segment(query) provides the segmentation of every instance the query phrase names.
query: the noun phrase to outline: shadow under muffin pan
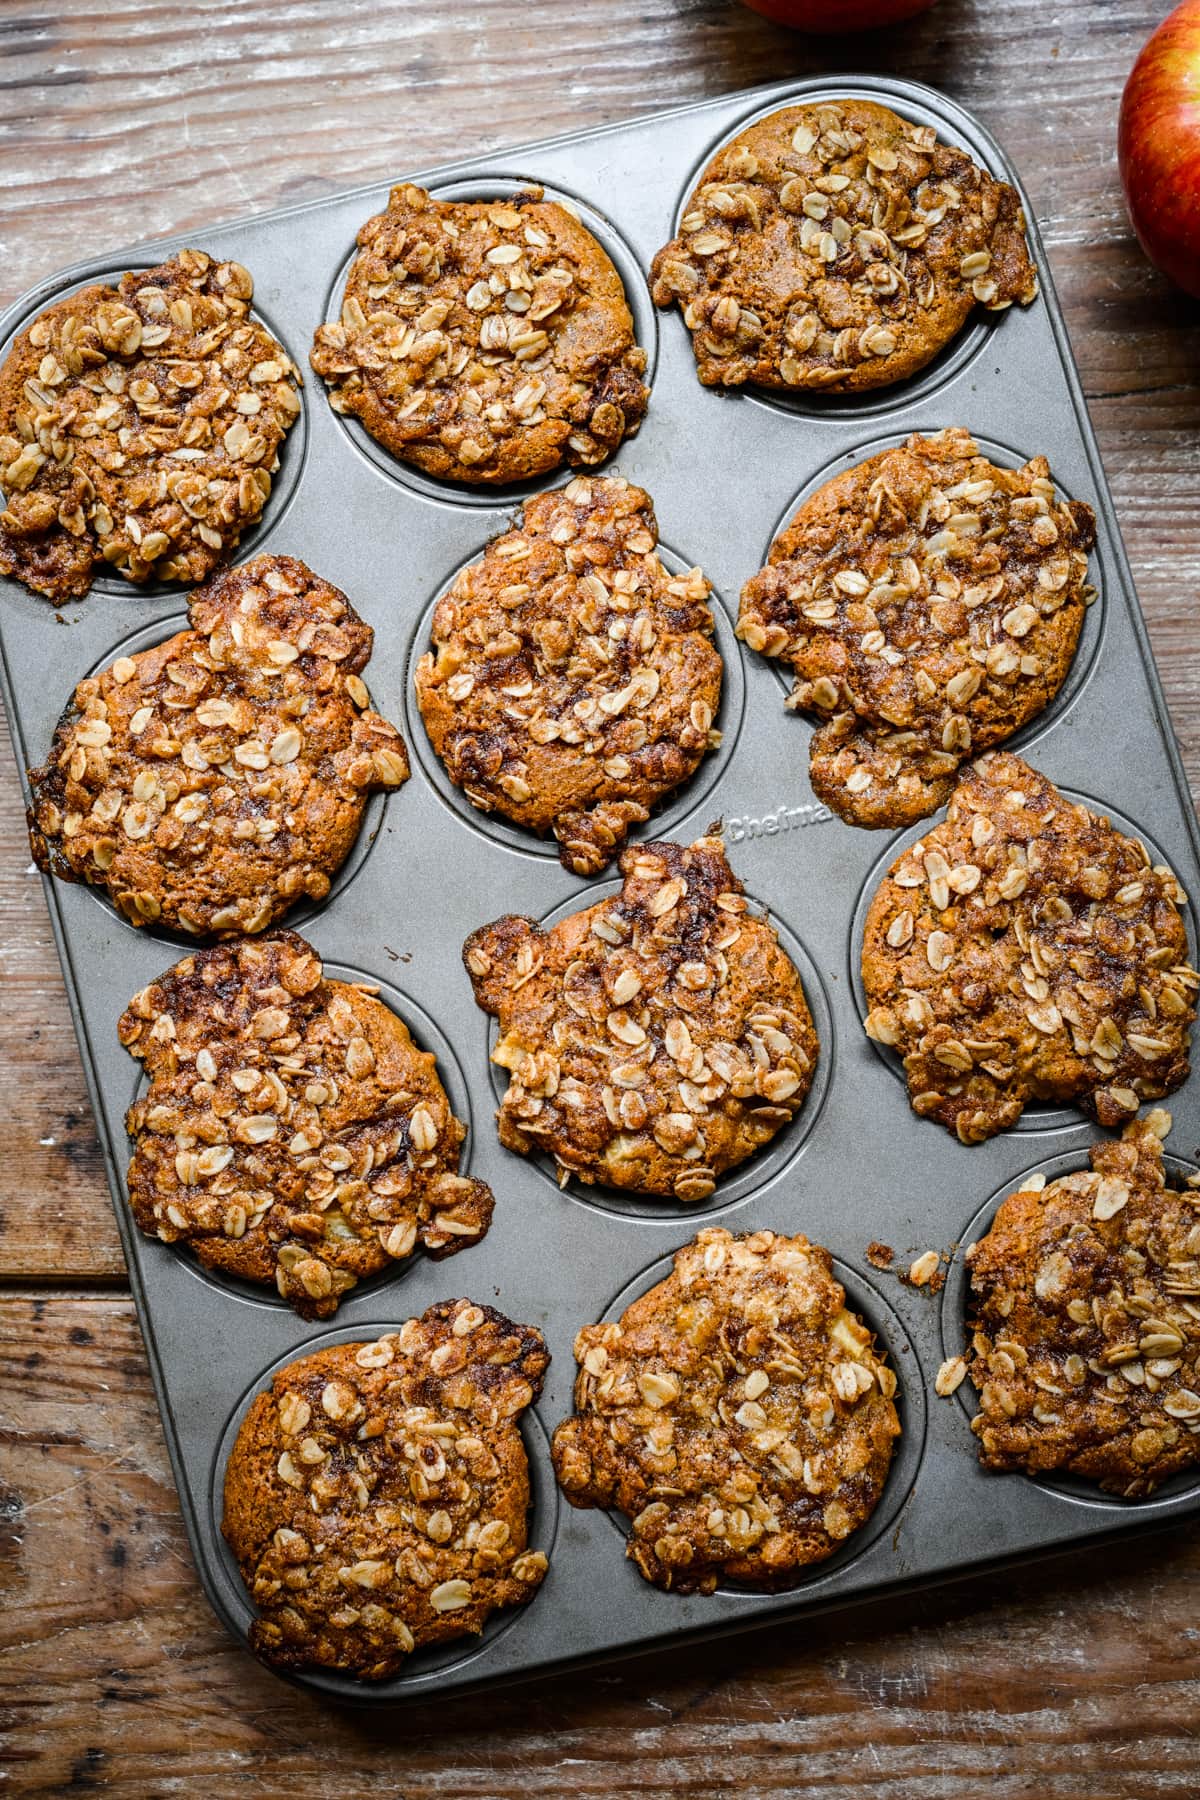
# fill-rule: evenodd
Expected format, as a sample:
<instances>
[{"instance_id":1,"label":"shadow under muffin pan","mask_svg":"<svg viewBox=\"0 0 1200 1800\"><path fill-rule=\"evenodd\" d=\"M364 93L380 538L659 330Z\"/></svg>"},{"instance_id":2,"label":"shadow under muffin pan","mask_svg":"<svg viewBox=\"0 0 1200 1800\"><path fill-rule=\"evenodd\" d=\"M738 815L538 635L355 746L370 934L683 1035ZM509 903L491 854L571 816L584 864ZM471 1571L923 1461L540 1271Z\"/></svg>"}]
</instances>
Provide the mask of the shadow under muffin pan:
<instances>
[{"instance_id":1,"label":"shadow under muffin pan","mask_svg":"<svg viewBox=\"0 0 1200 1800\"><path fill-rule=\"evenodd\" d=\"M307 354L299 355L257 303L251 301L250 318L262 325L290 356L302 380L297 389L301 411L278 448L279 467L272 477L272 488L259 519L249 527L223 561L243 562L262 551L266 541L285 517L298 488L308 452L308 396L311 392L311 378L306 380ZM87 287L101 285L117 286L126 273L147 271L156 266L140 250L126 263L114 264L107 260L88 265L88 273L72 278L54 277L43 283L6 317L0 352L0 365L6 359L16 337L44 310ZM96 564L89 592L120 597L134 601L190 593L191 583L159 580L140 583L127 580L101 561ZM174 248L206 249L203 228L174 242ZM54 605L43 596L37 596L45 606ZM79 602L63 601L61 610Z\"/></svg>"},{"instance_id":2,"label":"shadow under muffin pan","mask_svg":"<svg viewBox=\"0 0 1200 1800\"><path fill-rule=\"evenodd\" d=\"M669 236L678 235L689 201L710 161L744 131L790 105L832 103L851 98L867 99L886 106L916 126L933 126L940 141L964 149L984 171L1018 188L1028 220L1030 210L1020 185L991 140L966 114L960 112L958 136L947 127L944 96L932 97L913 88L902 102L895 93L897 83L846 76L826 78L808 84L805 93L750 110L708 147L696 163L679 196ZM783 391L750 384L715 391L743 394L759 405L815 420L836 418L839 422L887 415L926 399L967 369L991 341L1004 316L976 306L958 334L921 369L893 386L840 395L809 390ZM679 307L672 307L678 328L685 331Z\"/></svg>"},{"instance_id":3,"label":"shadow under muffin pan","mask_svg":"<svg viewBox=\"0 0 1200 1800\"><path fill-rule=\"evenodd\" d=\"M398 1677L370 1685L368 1691L380 1699L399 1692L410 1694L437 1685L449 1671L463 1668L518 1626L532 1608L543 1602L547 1576L527 1604L494 1611L478 1636L470 1635L412 1654ZM225 1425L212 1466L209 1500L211 1527L218 1554L217 1576L228 1608L236 1617L243 1636L256 1615L232 1552L221 1531L225 1470L243 1419L257 1394L269 1390L273 1378L295 1358L288 1354L267 1367L239 1399ZM530 1503L528 1518L528 1549L544 1553L552 1567L558 1528L560 1500L550 1461L549 1437L536 1404L523 1413L519 1425L529 1467ZM401 1319L382 1319L349 1331L343 1328L328 1329L304 1347L304 1356L347 1342L370 1341L396 1329ZM303 1682L332 1699L355 1702L363 1697L363 1684L333 1671L313 1671Z\"/></svg>"},{"instance_id":4,"label":"shadow under muffin pan","mask_svg":"<svg viewBox=\"0 0 1200 1800\"><path fill-rule=\"evenodd\" d=\"M685 820L700 809L716 787L733 753L743 722L745 687L741 655L730 616L720 595L714 589L708 601L714 624L713 639L724 666L720 707L713 723L723 735L719 747L707 753L691 776L651 807L649 821L632 827L627 842L676 836ZM412 756L447 805L464 823L512 851L559 862L559 843L551 834L541 838L496 812L490 814L474 806L463 790L452 781L429 739L415 689L416 664L431 646L432 614L465 569L482 559L486 545L482 544L443 583L420 618L410 647L405 687L407 739ZM671 575L685 575L693 565L660 540L657 549L662 564Z\"/></svg>"},{"instance_id":5,"label":"shadow under muffin pan","mask_svg":"<svg viewBox=\"0 0 1200 1800\"><path fill-rule=\"evenodd\" d=\"M573 1184L561 1194L546 1168L499 1145L487 1059L488 1031L460 957L468 933L506 911L550 922L616 888L565 872L552 845L505 837L439 787L409 687L411 654L435 590L505 524L515 496L414 483L402 465L364 453L308 372L300 426L290 435L288 499L282 483L267 505L263 536L343 589L376 632L367 680L380 711L405 728L414 767L368 853L372 812L347 871L321 906L291 915L329 967L397 982L396 1009L438 1055L455 1111L475 1115L464 1163L497 1197L488 1237L445 1263L419 1255L350 1291L334 1320L313 1324L258 1289L245 1297L134 1227L121 1185L130 1150L123 1126L136 1070L115 1035L129 997L193 947L125 926L94 893L59 881L44 886L185 1521L202 1583L219 1616L240 1636L250 1614L217 1537L211 1490L231 1409L263 1372L338 1334L364 1338L448 1298L466 1296L543 1330L552 1358L538 1412L547 1429L571 1411L576 1330L705 1222L804 1234L836 1255L850 1294L899 1360L909 1427L896 1493L906 1484L920 1381L876 1292L885 1294L928 1384L943 1357L937 1299L869 1267L866 1246L882 1239L905 1257L954 1241L984 1195L1010 1190L1040 1147L1084 1161L1096 1131L1081 1114L1064 1115L1052 1139L1011 1131L970 1150L910 1111L904 1091L866 1040L848 960L855 911L900 841L846 826L814 803L800 722L783 710L777 673L730 641L734 601L796 492L880 439L961 422L989 445L1046 453L1059 488L1097 508L1095 643L1085 677L1038 720L1034 764L1070 795L1098 795L1200 894L1200 839L1036 229L1029 226L1044 296L984 330L986 354L871 396L867 406L745 404L700 385L680 318L663 320L648 414L615 465L651 494L671 550L711 579L727 670L727 741L634 837L693 837L723 819L733 872L774 921L800 971L822 1044L814 1087L796 1119L697 1208ZM641 1579L605 1515L560 1507L551 1568L541 1595L429 1674L419 1662L383 1689L336 1684L365 1705L481 1687L771 1622L778 1629L818 1611L1184 1515L1200 1517L1200 1493L1118 1507L1074 1505L1035 1482L984 1475L958 1405L926 1403L925 1449L887 1526L789 1592L664 1594ZM621 270L645 349L656 344L643 278L698 167L749 116L816 96L858 91L921 119L1010 179L1008 162L954 102L910 83L821 76L440 169L392 171L440 193L512 192L525 178L574 200ZM264 316L288 350L307 352L361 223L387 203L386 183L100 259L51 280L0 322L0 340L34 309L83 279L149 263L191 242L251 269ZM142 631L156 642L182 617L187 591L102 590L60 612L14 583L0 581L0 660L17 757L41 763L73 685ZM1200 1079L1169 1098L1179 1153L1200 1158ZM528 1437L538 1495L550 1480L544 1435ZM571 479L562 468L535 484L538 491ZM233 557L242 560L264 540L250 535ZM327 1693L330 1677L298 1678Z\"/></svg>"},{"instance_id":6,"label":"shadow under muffin pan","mask_svg":"<svg viewBox=\"0 0 1200 1800\"><path fill-rule=\"evenodd\" d=\"M388 982L355 968L324 962L324 974L327 979L365 986L407 1026L416 1049L434 1054L437 1073L453 1114L467 1130L460 1149L459 1173L470 1175L474 1127L469 1089L455 1051L433 1019L415 1001ZM275 1288L204 1265L187 1242L163 1243L152 1235L142 1234L133 1219L126 1186L125 1202L133 1229L179 1262L186 1272L218 1293L257 1306L281 1309L290 1315L292 1309ZM351 1293L382 1300L381 1290L404 1278L427 1254L419 1247L406 1258L392 1262L358 1281ZM150 1078L132 1056L128 1059L136 1074L130 1104L143 1096L150 1088ZM127 1136L125 1164L126 1177L135 1146Z\"/></svg>"},{"instance_id":7,"label":"shadow under muffin pan","mask_svg":"<svg viewBox=\"0 0 1200 1800\"><path fill-rule=\"evenodd\" d=\"M967 1224L948 1268L941 1297L941 1334L944 1359L960 1355L970 1359L970 1340L966 1324L971 1277L966 1262L966 1251L988 1233L1005 1198L1022 1190L1023 1182L1036 1173L1045 1174L1047 1185L1071 1173L1090 1170L1087 1151L1061 1153L1029 1167L991 1196ZM1106 1510L1119 1516L1135 1513L1150 1505L1170 1507L1200 1497L1200 1443L1197 1439L1197 1466L1169 1477L1150 1496L1129 1499L1102 1490L1097 1482L1067 1472L1032 1475L1017 1471L988 1472L988 1480L1027 1482L1068 1503ZM1168 1187L1182 1187L1200 1168L1175 1156L1164 1148L1164 1165ZM968 1422L979 1412L977 1393L969 1373L953 1394ZM1109 1136L1096 1128L1095 1141L1106 1141ZM978 1454L977 1440L970 1434L971 1452ZM1170 1098L1161 1103L1170 1111Z\"/></svg>"},{"instance_id":8,"label":"shadow under muffin pan","mask_svg":"<svg viewBox=\"0 0 1200 1800\"><path fill-rule=\"evenodd\" d=\"M1086 684L1103 639L1105 595L1095 550L1089 557L1088 581L1097 589L1095 598L1085 610L1075 651L1063 683L1044 709L993 749L1007 749L1027 757L1027 749L1069 710ZM785 531L800 508L828 483L879 454L905 445L912 433L900 430L872 439L840 455L814 474L801 488L780 515L763 552L760 567L768 564L773 543ZM980 453L997 467L1016 470L1041 453L1036 447L1026 452L973 434ZM791 692L795 681L791 669L781 659L765 659L786 694ZM816 729L815 716L804 711L788 715L807 726L810 734ZM1076 499L1055 480L1056 497L1061 501ZM922 426L923 435L933 435L941 426ZM970 427L969 421L954 419L945 424Z\"/></svg>"},{"instance_id":9,"label":"shadow under muffin pan","mask_svg":"<svg viewBox=\"0 0 1200 1800\"><path fill-rule=\"evenodd\" d=\"M799 972L820 1049L811 1085L798 1112L758 1152L719 1177L712 1197L692 1204L674 1198L627 1191L599 1183L588 1184L574 1174L560 1184L558 1167L550 1155L538 1151L525 1158L558 1193L591 1209L622 1214L649 1221L664 1220L699 1226L719 1213L725 1213L755 1197L763 1197L763 1190L790 1169L816 1125L828 1094L835 1057L833 1014L821 975L799 939L778 917L751 894L746 894L754 913L767 916L783 950ZM621 892L622 883L618 877L571 897L539 922L545 932L562 920ZM499 1021L484 1014L487 1021L487 1053L493 1091L499 1104L508 1086L508 1072L489 1060L499 1038Z\"/></svg>"},{"instance_id":10,"label":"shadow under muffin pan","mask_svg":"<svg viewBox=\"0 0 1200 1800\"><path fill-rule=\"evenodd\" d=\"M859 1558L895 1519L913 1489L925 1445L926 1427L925 1377L918 1354L901 1319L872 1281L834 1256L832 1274L844 1288L847 1308L858 1315L874 1334L876 1349L883 1355L899 1379L895 1402L901 1425L883 1490L871 1515L830 1557L801 1569L796 1581L783 1591L811 1590ZM671 1275L674 1263L673 1253L660 1258L616 1295L597 1323L617 1322L629 1306ZM773 1597L771 1592L747 1583L721 1580L717 1592L762 1599ZM617 1509L602 1514L627 1544L632 1522Z\"/></svg>"},{"instance_id":11,"label":"shadow under muffin pan","mask_svg":"<svg viewBox=\"0 0 1200 1800\"><path fill-rule=\"evenodd\" d=\"M519 193L541 186L545 200L558 202L584 225L605 251L621 279L632 320L634 341L646 352L647 366L642 379L651 388L657 359L657 318L645 277L633 251L610 218L577 195L535 176L497 170L469 178L428 183L428 190L435 200L455 203L508 201ZM443 503L492 510L510 507L576 474L601 474L607 464L576 468L565 464L524 481L501 484L467 482L430 475L394 454L374 438L354 414L333 413L357 449L382 472L426 498ZM356 241L336 274L326 302L324 323L338 322L347 282L360 249ZM310 382L329 404L332 391L323 378L310 371Z\"/></svg>"},{"instance_id":12,"label":"shadow under muffin pan","mask_svg":"<svg viewBox=\"0 0 1200 1800\"><path fill-rule=\"evenodd\" d=\"M869 1012L862 972L862 955L867 917L876 892L893 864L911 847L947 818L945 806L919 824L909 827L891 840L867 878L854 911L851 938L849 975L861 1021ZM1050 1101L1029 1101L1016 1124L1008 1129L1013 1133L1048 1132L1078 1127L1082 1123L1095 1124L1080 1106L1062 1106ZM1140 841L1151 858L1151 865L1168 865L1177 876L1178 872L1146 832L1105 802L1063 787L1058 789L1065 802L1084 805L1091 813L1104 818L1123 836ZM901 1086L907 1106L908 1088L902 1060L896 1050L873 1039L865 1040ZM1184 885L1189 901L1179 908L1187 938L1189 962L1194 966L1197 954L1197 936L1191 901L1193 896ZM934 1121L912 1116L917 1124L935 1132L946 1129ZM1152 1104L1171 1105L1171 1094Z\"/></svg>"}]
</instances>

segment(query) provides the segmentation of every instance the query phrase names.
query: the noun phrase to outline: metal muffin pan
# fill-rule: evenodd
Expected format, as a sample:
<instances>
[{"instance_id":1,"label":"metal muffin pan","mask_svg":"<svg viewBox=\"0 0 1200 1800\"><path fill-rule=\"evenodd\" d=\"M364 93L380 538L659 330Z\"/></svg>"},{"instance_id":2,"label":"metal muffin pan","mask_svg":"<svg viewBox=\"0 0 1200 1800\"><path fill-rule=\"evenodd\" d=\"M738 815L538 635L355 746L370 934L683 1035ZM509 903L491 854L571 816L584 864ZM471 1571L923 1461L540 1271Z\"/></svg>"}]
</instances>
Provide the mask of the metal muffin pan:
<instances>
[{"instance_id":1,"label":"metal muffin pan","mask_svg":"<svg viewBox=\"0 0 1200 1800\"><path fill-rule=\"evenodd\" d=\"M1200 1512L1200 1474L1142 1502L1115 1503L1091 1488L980 1472L964 1400L933 1397L933 1374L962 1338L959 1263L940 1298L866 1262L873 1239L895 1247L897 1272L928 1247L952 1254L1031 1167L1082 1167L1097 1130L1080 1113L1030 1109L1023 1127L970 1150L910 1112L903 1087L863 1032L853 967L863 890L904 838L846 827L814 799L807 777L809 724L784 710L778 671L732 639L738 592L794 503L813 483L911 429L963 425L1010 457L1046 453L1058 486L1097 509L1096 602L1066 691L1018 741L1045 775L1142 830L1193 894L1200 893L1200 838L1035 221L1028 219L1043 295L1030 309L976 319L929 370L890 390L852 400L797 400L702 389L679 314L654 315L643 275L712 149L753 117L800 98L864 94L936 128L1006 180L1019 180L984 128L945 96L900 80L832 77L792 82L421 174L396 168L446 195L500 194L533 179L576 204L615 256L655 375L645 424L612 465L652 493L669 561L700 564L714 583L719 641L726 655L725 745L659 813L672 836L687 841L721 818L732 865L798 956L822 1040L817 1083L799 1115L759 1158L731 1174L702 1206L650 1205L572 1183L560 1193L544 1167L501 1150L491 1120L490 1021L476 1009L459 954L468 931L507 910L553 919L612 888L568 875L547 847L465 809L430 755L410 686L430 607L459 567L505 526L524 491L473 492L413 475L332 412L321 382L310 374L278 489L238 557L263 547L298 555L346 591L376 633L367 677L376 706L407 733L414 773L406 787L375 802L349 866L326 901L292 917L331 967L378 981L419 1042L439 1053L450 1096L471 1125L463 1166L492 1183L498 1202L489 1237L446 1265L419 1258L361 1284L329 1323L305 1323L273 1295L202 1273L190 1255L145 1238L131 1224L122 1180L129 1153L122 1121L139 1073L117 1042L116 1020L133 993L184 953L177 938L127 925L95 891L48 881L45 887L186 1524L204 1589L230 1630L243 1635L253 1612L218 1533L223 1462L243 1407L279 1365L324 1342L374 1336L442 1298L466 1294L543 1329L553 1356L542 1399L525 1424L534 1491L532 1543L550 1551L550 1574L529 1606L495 1616L481 1637L415 1656L397 1679L372 1687L325 1675L302 1678L314 1691L376 1705L508 1680L797 1615ZM899 1374L905 1432L878 1513L839 1553L780 1596L723 1588L710 1597L659 1593L624 1559L618 1519L572 1509L555 1494L547 1437L571 1406L574 1334L658 1280L700 1223L804 1232L834 1253L851 1301L876 1329ZM97 259L41 284L0 321L4 344L42 306L82 282L150 264L190 241L251 268L258 308L303 370L314 328L336 303L358 226L386 200L382 185ZM135 590L111 576L63 611L6 582L0 616L4 692L20 763L40 762L75 681L128 646L166 636L185 608L180 589ZM1177 1123L1166 1148L1184 1163L1200 1155L1200 1078L1168 1101Z\"/></svg>"}]
</instances>

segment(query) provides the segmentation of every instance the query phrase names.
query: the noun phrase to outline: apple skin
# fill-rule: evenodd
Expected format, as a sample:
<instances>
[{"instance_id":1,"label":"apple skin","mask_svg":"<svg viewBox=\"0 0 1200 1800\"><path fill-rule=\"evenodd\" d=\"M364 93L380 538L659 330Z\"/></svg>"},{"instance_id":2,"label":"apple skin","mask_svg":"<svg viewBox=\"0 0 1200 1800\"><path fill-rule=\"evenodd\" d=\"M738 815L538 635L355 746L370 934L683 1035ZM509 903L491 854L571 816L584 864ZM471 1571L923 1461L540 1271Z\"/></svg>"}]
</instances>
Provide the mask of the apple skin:
<instances>
[{"instance_id":1,"label":"apple skin","mask_svg":"<svg viewBox=\"0 0 1200 1800\"><path fill-rule=\"evenodd\" d=\"M813 33L828 34L879 27L909 19L929 9L936 0L744 0L752 9L782 25Z\"/></svg>"},{"instance_id":2,"label":"apple skin","mask_svg":"<svg viewBox=\"0 0 1200 1800\"><path fill-rule=\"evenodd\" d=\"M1131 222L1149 259L1185 291L1200 298L1200 0L1184 0L1148 40L1131 72L1122 100L1118 142L1119 165Z\"/></svg>"}]
</instances>

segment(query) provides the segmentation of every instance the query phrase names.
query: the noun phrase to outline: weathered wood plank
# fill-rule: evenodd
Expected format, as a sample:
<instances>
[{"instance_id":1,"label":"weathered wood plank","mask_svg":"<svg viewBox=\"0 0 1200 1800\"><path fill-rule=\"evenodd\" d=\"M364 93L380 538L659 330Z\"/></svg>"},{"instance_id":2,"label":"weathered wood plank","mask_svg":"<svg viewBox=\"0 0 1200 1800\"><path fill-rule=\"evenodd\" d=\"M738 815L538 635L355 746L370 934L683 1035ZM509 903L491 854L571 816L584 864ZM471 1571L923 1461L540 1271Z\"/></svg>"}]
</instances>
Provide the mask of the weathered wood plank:
<instances>
[{"instance_id":1,"label":"weathered wood plank","mask_svg":"<svg viewBox=\"0 0 1200 1800\"><path fill-rule=\"evenodd\" d=\"M741 1793L749 1800L863 1795L878 1800L978 1800L984 1790L999 1800L1189 1800L1195 1795L1200 1544L1187 1530L999 1578L795 1627L384 1720L322 1707L262 1671L219 1629L200 1594L187 1550L132 1308L126 1297L0 1297L0 1704L11 1793L49 1796L94 1788L133 1800L299 1793L321 1800L403 1795L405 1800L637 1795L639 1800Z\"/></svg>"}]
</instances>

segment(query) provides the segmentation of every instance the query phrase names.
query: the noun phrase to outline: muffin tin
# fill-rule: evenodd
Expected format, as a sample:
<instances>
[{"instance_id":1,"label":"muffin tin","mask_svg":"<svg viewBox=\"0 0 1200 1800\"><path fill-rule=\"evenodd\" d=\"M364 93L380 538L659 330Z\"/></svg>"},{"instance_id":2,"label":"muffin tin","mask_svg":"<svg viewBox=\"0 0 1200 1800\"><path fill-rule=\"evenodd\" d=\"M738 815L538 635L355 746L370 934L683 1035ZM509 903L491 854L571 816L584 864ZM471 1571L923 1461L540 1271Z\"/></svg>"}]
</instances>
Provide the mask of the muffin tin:
<instances>
[{"instance_id":1,"label":"muffin tin","mask_svg":"<svg viewBox=\"0 0 1200 1800\"><path fill-rule=\"evenodd\" d=\"M459 953L468 931L506 909L552 920L613 888L570 876L549 846L469 811L430 754L410 685L434 600L529 491L467 491L407 471L334 412L311 374L277 489L237 558L262 548L297 554L345 591L376 632L368 679L376 707L406 730L415 773L404 789L372 803L359 844L326 902L293 915L334 973L375 981L423 1046L436 1051L454 1105L470 1126L463 1167L493 1184L498 1202L490 1236L446 1266L417 1258L355 1288L332 1323L307 1324L269 1294L204 1273L187 1253L144 1238L130 1223L122 1178L129 1154L122 1121L139 1073L117 1043L116 1021L131 995L185 952L178 939L125 924L98 892L48 881L46 890L182 1507L202 1582L221 1619L243 1636L252 1610L218 1531L224 1458L246 1405L280 1364L328 1342L375 1336L442 1298L465 1293L543 1329L553 1356L542 1400L525 1422L535 1498L530 1541L551 1557L546 1583L528 1607L495 1616L482 1636L413 1657L400 1677L376 1687L314 1674L308 1688L374 1705L496 1682L767 1622L1200 1512L1200 1471L1149 1500L1123 1504L1080 1484L981 1473L964 1400L933 1396L936 1368L962 1345L962 1246L1029 1169L1081 1167L1097 1130L1078 1113L1030 1108L1020 1128L969 1150L910 1112L902 1084L863 1032L855 966L863 898L905 837L846 828L815 800L807 779L809 724L784 710L778 671L732 640L740 584L762 563L775 530L816 482L913 429L967 425L1000 461L1047 453L1057 486L1097 509L1096 600L1065 691L1014 743L1054 782L1143 831L1193 895L1200 892L1197 827L1036 226L1029 218L1043 295L1029 310L977 317L929 369L893 390L842 400L703 390L679 314L654 314L644 274L712 150L755 116L796 100L864 94L938 130L1007 181L1018 178L982 126L946 97L902 81L835 77L788 83L417 175L443 197L500 196L533 181L577 206L620 267L654 384L647 420L613 466L652 493L669 565L701 564L710 578L727 670L723 746L637 837L693 838L722 818L731 862L799 962L823 1044L817 1080L797 1118L758 1159L731 1173L701 1206L638 1201L571 1183L560 1192L544 1165L503 1152L493 1130L488 1020L476 1009ZM547 1437L571 1406L574 1332L644 1292L701 1222L804 1232L833 1251L850 1300L874 1327L899 1373L904 1433L879 1510L842 1551L785 1594L670 1595L651 1588L623 1556L619 1519L573 1510L555 1494ZM4 343L40 308L88 279L114 278L191 242L252 269L260 314L304 369L314 326L336 308L358 225L386 199L379 186L94 260L39 285L0 322ZM184 608L179 589L135 589L109 576L63 612L5 582L0 622L4 691L19 761L41 761L75 680L122 650L167 636ZM1200 1080L1169 1100L1177 1124L1166 1147L1181 1168L1200 1150ZM929 1247L953 1258L943 1295L905 1286L897 1274ZM898 1252L892 1273L867 1262L874 1239Z\"/></svg>"}]
</instances>

